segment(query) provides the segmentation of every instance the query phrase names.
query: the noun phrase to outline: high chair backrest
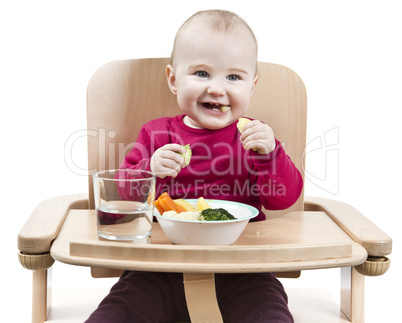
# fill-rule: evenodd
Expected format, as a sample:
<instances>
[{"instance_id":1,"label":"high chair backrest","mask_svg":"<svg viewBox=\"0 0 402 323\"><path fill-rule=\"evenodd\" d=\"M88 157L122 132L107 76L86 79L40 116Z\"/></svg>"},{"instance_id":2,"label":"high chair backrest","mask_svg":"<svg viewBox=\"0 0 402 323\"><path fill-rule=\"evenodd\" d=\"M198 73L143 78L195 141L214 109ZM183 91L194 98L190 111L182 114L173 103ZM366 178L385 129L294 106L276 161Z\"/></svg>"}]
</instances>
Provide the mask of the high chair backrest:
<instances>
[{"instance_id":1,"label":"high chair backrest","mask_svg":"<svg viewBox=\"0 0 402 323\"><path fill-rule=\"evenodd\" d=\"M87 94L88 156L90 208L94 208L92 181L92 174L99 170L118 168L127 153L131 150L139 132L141 125L153 119L166 116L174 116L182 113L177 105L176 98L170 91L167 84L166 72L166 66L169 62L169 58L153 58L149 59L133 59L110 62L98 69L94 74L89 82ZM304 177L303 165L304 161L304 150L306 142L306 92L304 84L298 75L287 67L270 63L264 63L260 62L258 66L259 80L252 98L251 105L246 116L252 118L259 119L272 127L277 139L281 141L284 148ZM287 210L279 212L269 212L268 216L277 216L284 212L303 209L303 195L296 204Z\"/></svg>"}]
</instances>

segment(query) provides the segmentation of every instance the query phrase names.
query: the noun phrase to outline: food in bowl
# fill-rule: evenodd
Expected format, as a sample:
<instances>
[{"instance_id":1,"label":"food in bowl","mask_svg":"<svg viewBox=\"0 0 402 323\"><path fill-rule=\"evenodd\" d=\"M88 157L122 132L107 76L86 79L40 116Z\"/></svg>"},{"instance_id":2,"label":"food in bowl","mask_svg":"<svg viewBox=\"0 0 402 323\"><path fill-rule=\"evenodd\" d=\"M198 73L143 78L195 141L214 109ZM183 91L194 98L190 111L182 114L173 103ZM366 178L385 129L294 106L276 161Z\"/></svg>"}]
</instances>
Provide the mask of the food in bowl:
<instances>
[{"instance_id":1,"label":"food in bowl","mask_svg":"<svg viewBox=\"0 0 402 323\"><path fill-rule=\"evenodd\" d=\"M207 201L202 197L201 197L197 200L196 207L197 211L203 211L203 210L211 208Z\"/></svg>"},{"instance_id":2,"label":"food in bowl","mask_svg":"<svg viewBox=\"0 0 402 323\"><path fill-rule=\"evenodd\" d=\"M205 209L200 213L203 220L208 221L224 221L237 219L224 208L219 208L215 209L211 208L206 208L208 209Z\"/></svg>"},{"instance_id":3,"label":"food in bowl","mask_svg":"<svg viewBox=\"0 0 402 323\"><path fill-rule=\"evenodd\" d=\"M167 211L162 214L163 217L178 219L185 220L201 221L202 219L200 213L201 212L194 211L190 211L182 212L178 213L172 210L173 211Z\"/></svg>"},{"instance_id":4,"label":"food in bowl","mask_svg":"<svg viewBox=\"0 0 402 323\"><path fill-rule=\"evenodd\" d=\"M158 211L161 215L165 212L170 211L175 211L176 213L180 213L190 211L201 211L210 208L210 206L206 200L202 197L199 198L195 206L183 199L179 199L173 200L166 191L155 200L154 204Z\"/></svg>"},{"instance_id":5,"label":"food in bowl","mask_svg":"<svg viewBox=\"0 0 402 323\"><path fill-rule=\"evenodd\" d=\"M237 219L226 210L222 208L218 208L214 209L212 208L208 208L201 211L202 212L196 211L189 211L177 213L177 212L173 210L169 211L165 211L161 216L172 218L184 220L203 221L224 221Z\"/></svg>"},{"instance_id":6,"label":"food in bowl","mask_svg":"<svg viewBox=\"0 0 402 323\"><path fill-rule=\"evenodd\" d=\"M239 237L244 230L249 220L257 216L260 212L255 208L248 205L236 202L220 200L208 200L209 208L216 209L223 208L236 218L228 221L220 221L214 220L210 221L200 220L191 220L167 217L160 214L157 208L155 208L154 214L158 221L161 228L167 237L173 244L186 245L208 245L225 246L233 244ZM186 199L187 202L196 207L198 199Z\"/></svg>"}]
</instances>

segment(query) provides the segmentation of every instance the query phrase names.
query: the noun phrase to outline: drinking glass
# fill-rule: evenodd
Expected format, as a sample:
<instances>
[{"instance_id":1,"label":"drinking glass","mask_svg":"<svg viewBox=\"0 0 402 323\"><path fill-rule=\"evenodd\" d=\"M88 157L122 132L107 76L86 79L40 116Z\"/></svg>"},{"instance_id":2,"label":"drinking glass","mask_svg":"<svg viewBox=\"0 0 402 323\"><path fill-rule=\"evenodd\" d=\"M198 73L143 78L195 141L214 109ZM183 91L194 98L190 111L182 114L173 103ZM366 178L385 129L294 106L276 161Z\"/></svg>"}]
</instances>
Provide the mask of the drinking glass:
<instances>
[{"instance_id":1,"label":"drinking glass","mask_svg":"<svg viewBox=\"0 0 402 323\"><path fill-rule=\"evenodd\" d=\"M100 237L111 240L143 240L150 236L152 232L153 212L155 193L155 175L151 172L139 170L123 169L115 169L97 172L93 176L93 182L98 234Z\"/></svg>"}]
</instances>

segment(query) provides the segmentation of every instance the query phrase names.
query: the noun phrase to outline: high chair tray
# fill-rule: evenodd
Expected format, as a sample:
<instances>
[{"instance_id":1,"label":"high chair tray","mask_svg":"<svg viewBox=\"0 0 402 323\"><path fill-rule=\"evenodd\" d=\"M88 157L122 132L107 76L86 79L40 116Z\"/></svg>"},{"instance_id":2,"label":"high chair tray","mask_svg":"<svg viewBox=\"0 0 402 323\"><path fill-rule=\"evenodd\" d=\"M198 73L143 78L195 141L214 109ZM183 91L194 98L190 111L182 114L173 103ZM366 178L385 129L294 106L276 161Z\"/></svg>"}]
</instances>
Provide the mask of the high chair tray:
<instances>
[{"instance_id":1,"label":"high chair tray","mask_svg":"<svg viewBox=\"0 0 402 323\"><path fill-rule=\"evenodd\" d=\"M240 237L232 246L174 245L170 243L157 222L153 223L152 237L149 244L136 244L131 242L115 241L107 241L97 236L95 210L71 210L67 216L64 224L58 236L51 247L51 256L58 261L76 265L147 271L184 272L274 272L299 270L306 269L354 266L364 262L368 256L366 250L352 239L330 218L323 212L292 212L281 217L259 222L249 223Z\"/></svg>"}]
</instances>

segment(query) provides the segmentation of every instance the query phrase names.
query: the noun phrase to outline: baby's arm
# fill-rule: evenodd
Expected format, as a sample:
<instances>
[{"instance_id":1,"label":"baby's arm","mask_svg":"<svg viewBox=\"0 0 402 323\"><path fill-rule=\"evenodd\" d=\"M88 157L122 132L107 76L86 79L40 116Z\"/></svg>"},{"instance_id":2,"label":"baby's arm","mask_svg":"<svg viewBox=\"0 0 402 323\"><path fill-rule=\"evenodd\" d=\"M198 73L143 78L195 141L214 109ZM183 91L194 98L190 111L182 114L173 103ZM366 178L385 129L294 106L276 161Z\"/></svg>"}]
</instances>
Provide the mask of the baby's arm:
<instances>
[{"instance_id":1,"label":"baby's arm","mask_svg":"<svg viewBox=\"0 0 402 323\"><path fill-rule=\"evenodd\" d=\"M303 180L301 174L290 158L285 152L280 142L277 139L275 148L271 153L266 155L250 154L253 155L252 160L253 168L250 174L251 183L257 184L255 187L260 189L258 196L261 202L266 209L273 210L278 210L285 209L293 205L299 197L303 188Z\"/></svg>"},{"instance_id":2,"label":"baby's arm","mask_svg":"<svg viewBox=\"0 0 402 323\"><path fill-rule=\"evenodd\" d=\"M273 131L269 126L257 120L248 121L246 118L241 118L238 123L237 127L242 134L240 138L242 145L246 150L252 149L260 155L252 154L250 156L254 155L253 160L253 168L250 174L251 183L256 183L258 188L260 189L259 196L261 202L266 209L285 209L294 204L300 195L303 187L303 180L299 171L284 151L280 142L275 139Z\"/></svg>"},{"instance_id":3,"label":"baby's arm","mask_svg":"<svg viewBox=\"0 0 402 323\"><path fill-rule=\"evenodd\" d=\"M272 128L258 120L252 120L244 125L242 133L240 140L245 150L251 149L255 150L258 154L267 154L275 149L275 140L274 133Z\"/></svg>"},{"instance_id":4,"label":"baby's arm","mask_svg":"<svg viewBox=\"0 0 402 323\"><path fill-rule=\"evenodd\" d=\"M181 170L181 168L185 167L185 162L183 157L179 153L185 154L185 149L181 145L177 144L166 144L160 148L155 151L151 158L150 165L151 171L155 173L157 177L162 178L169 176L175 178Z\"/></svg>"}]
</instances>

